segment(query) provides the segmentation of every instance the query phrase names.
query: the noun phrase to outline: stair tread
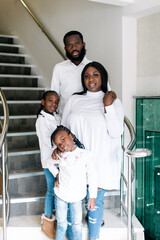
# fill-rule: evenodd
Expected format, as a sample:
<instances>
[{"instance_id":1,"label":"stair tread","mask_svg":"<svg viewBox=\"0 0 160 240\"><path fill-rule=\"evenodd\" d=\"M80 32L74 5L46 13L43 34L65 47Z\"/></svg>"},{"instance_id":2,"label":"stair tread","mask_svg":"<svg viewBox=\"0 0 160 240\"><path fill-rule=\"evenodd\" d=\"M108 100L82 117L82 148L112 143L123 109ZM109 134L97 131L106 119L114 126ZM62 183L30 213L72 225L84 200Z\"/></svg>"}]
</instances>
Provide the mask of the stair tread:
<instances>
[{"instance_id":1,"label":"stair tread","mask_svg":"<svg viewBox=\"0 0 160 240\"><path fill-rule=\"evenodd\" d=\"M15 39L13 38L17 39L17 37L13 35L1 34L0 33L0 37L3 38L12 38Z\"/></svg>"},{"instance_id":2,"label":"stair tread","mask_svg":"<svg viewBox=\"0 0 160 240\"><path fill-rule=\"evenodd\" d=\"M47 191L42 191L44 192L37 192L39 193L33 192L25 194L11 194L10 197L10 202L11 204L20 203L36 202L39 201L44 200L46 192ZM2 197L0 197L0 204L2 204Z\"/></svg>"},{"instance_id":3,"label":"stair tread","mask_svg":"<svg viewBox=\"0 0 160 240\"><path fill-rule=\"evenodd\" d=\"M13 170L9 172L9 175L22 174L26 174L36 172L36 173L43 172L43 169L40 167L36 168L25 169L17 170Z\"/></svg>"},{"instance_id":4,"label":"stair tread","mask_svg":"<svg viewBox=\"0 0 160 240\"><path fill-rule=\"evenodd\" d=\"M29 75L15 74L0 74L0 77L3 77L8 78L6 77L10 78L8 77L13 78L42 78L42 76L38 75Z\"/></svg>"},{"instance_id":5,"label":"stair tread","mask_svg":"<svg viewBox=\"0 0 160 240\"><path fill-rule=\"evenodd\" d=\"M4 66L15 67L35 67L35 65L31 64L19 64L15 63L17 64L11 63L0 63L0 66Z\"/></svg>"},{"instance_id":6,"label":"stair tread","mask_svg":"<svg viewBox=\"0 0 160 240\"><path fill-rule=\"evenodd\" d=\"M107 230L116 229L118 230L123 229L127 229L127 221L126 217L122 217L118 216L120 210L118 209L104 209L104 219L105 223L103 227L102 226L101 231L104 231L104 229L109 229ZM40 215L32 215L30 216L25 216L15 217L11 217L10 220L8 227L16 227L14 228L23 227L28 227L30 228L37 227L41 228L40 223L39 218L40 220ZM144 230L142 226L139 222L135 216L133 216L133 222L134 230L137 231L142 231ZM87 228L87 223L84 217L83 219L83 228ZM84 215L85 217L85 214Z\"/></svg>"},{"instance_id":7,"label":"stair tread","mask_svg":"<svg viewBox=\"0 0 160 240\"><path fill-rule=\"evenodd\" d=\"M21 115L11 116L10 114L9 119L24 119L33 118L37 118L37 116L35 115ZM4 119L3 115L2 117L0 117L2 119Z\"/></svg>"},{"instance_id":8,"label":"stair tread","mask_svg":"<svg viewBox=\"0 0 160 240\"><path fill-rule=\"evenodd\" d=\"M4 43L0 43L0 46L13 47L20 48L24 48L23 45L17 44L13 44L15 43L11 44L7 43L8 44Z\"/></svg>"},{"instance_id":9,"label":"stair tread","mask_svg":"<svg viewBox=\"0 0 160 240\"><path fill-rule=\"evenodd\" d=\"M7 137L16 136L23 136L32 135L36 135L36 131L17 131L15 132L9 132L7 133Z\"/></svg>"},{"instance_id":10,"label":"stair tread","mask_svg":"<svg viewBox=\"0 0 160 240\"><path fill-rule=\"evenodd\" d=\"M13 90L17 90L15 91L19 90L18 91L24 90L25 91L29 90L30 91L34 91L45 90L45 88L43 87L1 87L2 90L10 90L8 91Z\"/></svg>"},{"instance_id":11,"label":"stair tread","mask_svg":"<svg viewBox=\"0 0 160 240\"><path fill-rule=\"evenodd\" d=\"M42 168L40 166L39 168L25 169L17 170L13 170L9 172L9 180L13 179L24 178L39 176L44 175L44 172Z\"/></svg>"},{"instance_id":12,"label":"stair tread","mask_svg":"<svg viewBox=\"0 0 160 240\"><path fill-rule=\"evenodd\" d=\"M26 54L16 53L0 52L0 56L10 56L23 57L30 57L30 56Z\"/></svg>"},{"instance_id":13,"label":"stair tread","mask_svg":"<svg viewBox=\"0 0 160 240\"><path fill-rule=\"evenodd\" d=\"M8 156L25 155L28 154L40 153L40 150L37 148L26 148L28 149L24 148L26 149L13 149L8 151Z\"/></svg>"},{"instance_id":14,"label":"stair tread","mask_svg":"<svg viewBox=\"0 0 160 240\"><path fill-rule=\"evenodd\" d=\"M38 104L42 101L39 100L7 100L7 104L35 104L36 103ZM2 104L1 101L0 104Z\"/></svg>"}]
</instances>

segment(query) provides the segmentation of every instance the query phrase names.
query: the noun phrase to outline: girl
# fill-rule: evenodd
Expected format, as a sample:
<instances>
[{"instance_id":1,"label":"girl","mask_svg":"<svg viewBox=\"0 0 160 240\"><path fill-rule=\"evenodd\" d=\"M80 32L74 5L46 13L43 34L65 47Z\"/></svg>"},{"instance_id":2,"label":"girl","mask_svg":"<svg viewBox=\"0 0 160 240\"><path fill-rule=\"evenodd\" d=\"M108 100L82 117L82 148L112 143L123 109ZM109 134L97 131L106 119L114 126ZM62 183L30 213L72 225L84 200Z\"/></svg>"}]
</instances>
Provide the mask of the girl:
<instances>
[{"instance_id":1,"label":"girl","mask_svg":"<svg viewBox=\"0 0 160 240\"><path fill-rule=\"evenodd\" d=\"M59 161L53 161L53 165L52 172L56 179L54 191L55 191L55 202L57 225L56 240L64 240L67 227L67 209L69 209L70 216L72 229L73 239L80 240L82 239L82 199L84 199L86 195L86 186L88 181L90 197L88 201L88 209L93 210L95 206L95 199L97 195L97 191L96 176L94 167L90 152L84 149L77 147L78 144L81 147L80 143L70 131L70 130L61 125L54 131L51 137L51 142L56 144L56 145L61 152L61 156ZM59 163L59 171L54 164L55 162Z\"/></svg>"},{"instance_id":2,"label":"girl","mask_svg":"<svg viewBox=\"0 0 160 240\"><path fill-rule=\"evenodd\" d=\"M123 132L123 123L124 115L122 105L119 99L118 99L113 91L108 91L107 85L108 79L108 74L105 68L99 62L91 62L86 65L83 70L81 76L83 91L70 97L65 106L62 117L62 124L68 127L73 132L74 132L79 139L84 145L86 149L92 152L94 164L95 164L98 182L98 187L95 211L88 210L89 239L92 240L98 239L103 216L103 199L105 191L108 190L119 189L120 182L121 162L122 158L121 145L121 136ZM52 158L57 158L54 154Z\"/></svg>"},{"instance_id":3,"label":"girl","mask_svg":"<svg viewBox=\"0 0 160 240\"><path fill-rule=\"evenodd\" d=\"M42 168L44 169L45 176L47 184L47 190L45 198L45 203L44 214L42 214L42 230L48 237L53 238L55 237L55 225L54 227L55 221L54 223L55 218L52 217L52 213L54 205L54 193L53 191L55 180L54 176L52 174L49 169L51 164L53 161L51 157L53 150L50 139L52 133L60 123L60 118L56 111L58 107L59 99L59 98L58 94L54 91L45 91L41 99L41 106L37 114L36 127L36 131L39 141Z\"/></svg>"}]
</instances>

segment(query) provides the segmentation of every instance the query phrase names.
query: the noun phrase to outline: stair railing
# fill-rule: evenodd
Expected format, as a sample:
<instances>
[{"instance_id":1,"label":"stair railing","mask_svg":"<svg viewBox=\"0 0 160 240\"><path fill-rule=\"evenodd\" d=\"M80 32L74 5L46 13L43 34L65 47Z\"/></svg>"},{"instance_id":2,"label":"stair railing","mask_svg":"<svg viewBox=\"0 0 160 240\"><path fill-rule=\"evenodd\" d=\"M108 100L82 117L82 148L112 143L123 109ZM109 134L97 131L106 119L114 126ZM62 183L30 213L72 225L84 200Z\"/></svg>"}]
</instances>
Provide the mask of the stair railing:
<instances>
[{"instance_id":1,"label":"stair railing","mask_svg":"<svg viewBox=\"0 0 160 240\"><path fill-rule=\"evenodd\" d=\"M125 115L124 121L129 131L131 139L126 149L125 148L123 144L122 147L122 148L124 152L124 157L126 156L128 160L128 178L127 180L123 172L121 174L121 181L120 196L121 216L122 216L124 212L127 217L127 240L134 240L133 228L132 219L133 214L132 203L132 183L134 179L134 172L135 172L134 168L133 159L135 158L139 158L146 157L151 155L151 151L148 149L137 149L133 150L134 147L136 142L135 132L133 127L131 123L127 117ZM123 191L124 189L122 183L124 183L126 187L127 191L127 208L123 200Z\"/></svg>"},{"instance_id":2,"label":"stair railing","mask_svg":"<svg viewBox=\"0 0 160 240\"><path fill-rule=\"evenodd\" d=\"M23 0L19 0L23 6L24 6L28 13L29 13L36 23L40 28L42 31L44 33L51 43L55 48L59 54L60 54L63 59L66 59L66 57L60 49L55 42L51 37L49 34L39 21L36 17L32 12L25 2Z\"/></svg>"},{"instance_id":3,"label":"stair railing","mask_svg":"<svg viewBox=\"0 0 160 240\"><path fill-rule=\"evenodd\" d=\"M7 146L6 135L8 130L9 118L9 112L6 100L2 90L0 89L0 98L2 103L4 116L3 125L1 119L0 120L2 131L0 135L0 143L1 161L1 169L0 169L2 176L2 205L3 211L2 209L3 223L3 240L6 240L7 238L7 223L9 219L9 211L10 201L8 187L8 168L7 159L8 153Z\"/></svg>"}]
</instances>

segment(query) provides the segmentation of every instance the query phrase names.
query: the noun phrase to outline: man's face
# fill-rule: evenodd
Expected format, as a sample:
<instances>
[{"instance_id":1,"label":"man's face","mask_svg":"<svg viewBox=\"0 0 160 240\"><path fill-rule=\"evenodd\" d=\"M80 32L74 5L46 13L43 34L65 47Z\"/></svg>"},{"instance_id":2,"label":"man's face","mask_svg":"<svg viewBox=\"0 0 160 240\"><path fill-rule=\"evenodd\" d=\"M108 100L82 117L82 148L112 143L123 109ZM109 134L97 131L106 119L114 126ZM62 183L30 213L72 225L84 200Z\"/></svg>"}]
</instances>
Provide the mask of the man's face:
<instances>
[{"instance_id":1,"label":"man's face","mask_svg":"<svg viewBox=\"0 0 160 240\"><path fill-rule=\"evenodd\" d=\"M83 42L82 41L79 35L78 34L76 35L72 35L67 37L65 41L65 45L66 55L72 62L81 61L82 61L85 55L86 50L85 49L85 43Z\"/></svg>"}]
</instances>

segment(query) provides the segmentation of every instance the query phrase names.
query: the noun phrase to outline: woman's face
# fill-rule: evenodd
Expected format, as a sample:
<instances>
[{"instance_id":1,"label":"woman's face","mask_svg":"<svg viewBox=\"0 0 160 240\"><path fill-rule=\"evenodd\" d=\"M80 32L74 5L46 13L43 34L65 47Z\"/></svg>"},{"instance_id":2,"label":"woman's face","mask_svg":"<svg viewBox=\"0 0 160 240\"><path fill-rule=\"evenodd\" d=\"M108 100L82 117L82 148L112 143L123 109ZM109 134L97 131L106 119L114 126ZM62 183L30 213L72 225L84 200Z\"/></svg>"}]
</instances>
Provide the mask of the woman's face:
<instances>
[{"instance_id":1,"label":"woman's face","mask_svg":"<svg viewBox=\"0 0 160 240\"><path fill-rule=\"evenodd\" d=\"M92 67L88 67L85 72L84 75L84 81L85 85L88 90L88 91L93 92L97 92L101 90L102 81L101 80L101 75L100 73L96 68Z\"/></svg>"}]
</instances>

